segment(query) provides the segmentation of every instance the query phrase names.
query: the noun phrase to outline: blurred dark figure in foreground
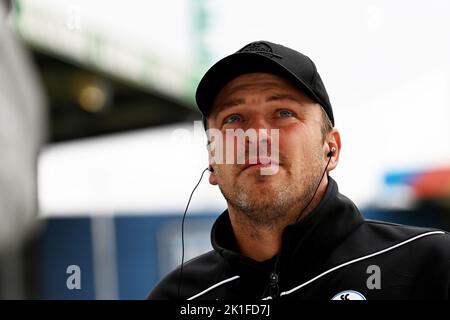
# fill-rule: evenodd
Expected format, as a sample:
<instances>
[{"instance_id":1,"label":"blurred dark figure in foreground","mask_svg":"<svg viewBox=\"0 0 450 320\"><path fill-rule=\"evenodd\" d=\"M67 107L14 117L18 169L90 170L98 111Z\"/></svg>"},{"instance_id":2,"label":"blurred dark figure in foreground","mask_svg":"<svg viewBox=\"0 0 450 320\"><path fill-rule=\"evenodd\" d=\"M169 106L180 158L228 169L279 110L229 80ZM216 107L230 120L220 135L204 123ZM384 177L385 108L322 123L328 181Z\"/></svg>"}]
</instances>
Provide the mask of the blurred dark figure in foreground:
<instances>
[{"instance_id":1,"label":"blurred dark figure in foreground","mask_svg":"<svg viewBox=\"0 0 450 320\"><path fill-rule=\"evenodd\" d=\"M18 299L31 298L25 260L25 249L32 238L33 232L36 228L37 208L37 155L44 139L44 98L28 56L22 44L13 32L11 22L13 6L12 2L0 0L0 153L1 157L0 164L0 299Z\"/></svg>"}]
</instances>

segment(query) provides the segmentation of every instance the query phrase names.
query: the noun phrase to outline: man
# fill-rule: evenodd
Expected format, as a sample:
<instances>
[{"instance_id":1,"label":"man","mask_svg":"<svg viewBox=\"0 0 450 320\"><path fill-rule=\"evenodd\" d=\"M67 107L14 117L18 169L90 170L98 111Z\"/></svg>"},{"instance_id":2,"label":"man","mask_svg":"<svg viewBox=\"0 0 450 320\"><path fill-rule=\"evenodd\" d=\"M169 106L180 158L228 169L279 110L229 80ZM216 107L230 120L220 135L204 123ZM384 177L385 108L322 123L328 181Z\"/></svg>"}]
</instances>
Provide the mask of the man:
<instances>
[{"instance_id":1,"label":"man","mask_svg":"<svg viewBox=\"0 0 450 320\"><path fill-rule=\"evenodd\" d=\"M345 300L360 299L448 299L450 284L450 236L442 231L364 220L353 202L339 193L337 183L327 174L337 166L341 147L339 131L335 128L332 108L325 88L313 62L307 57L289 48L265 41L251 43L212 66L204 76L197 89L196 100L203 115L206 128L218 130L224 134L228 130L265 129L269 132L277 130L279 137L276 162L273 153L250 164L248 153L244 163L223 163L211 161L209 182L218 185L227 202L228 209L220 215L213 227L211 237L214 250L192 260L163 279L150 294L149 299L326 299ZM276 142L271 134L258 134L257 143L265 140L269 146ZM273 175L262 175L260 170L273 165L278 166ZM233 146L233 160L240 156ZM247 139L246 146L253 143Z\"/></svg>"}]
</instances>

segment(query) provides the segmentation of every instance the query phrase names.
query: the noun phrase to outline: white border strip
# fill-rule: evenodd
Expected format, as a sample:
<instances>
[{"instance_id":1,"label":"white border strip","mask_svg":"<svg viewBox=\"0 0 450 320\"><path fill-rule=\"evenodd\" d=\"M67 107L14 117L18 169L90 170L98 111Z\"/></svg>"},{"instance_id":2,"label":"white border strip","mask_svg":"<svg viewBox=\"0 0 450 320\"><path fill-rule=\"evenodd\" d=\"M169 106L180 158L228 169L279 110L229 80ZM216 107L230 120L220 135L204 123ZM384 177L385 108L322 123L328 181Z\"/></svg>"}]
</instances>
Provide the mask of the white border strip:
<instances>
[{"instance_id":1,"label":"white border strip","mask_svg":"<svg viewBox=\"0 0 450 320\"><path fill-rule=\"evenodd\" d=\"M238 275L237 275L230 278L224 280L212 286L197 294L187 299L187 300L191 300L195 299L200 296L206 293L211 290L215 289L217 287L221 286L221 285L239 278L241 277Z\"/></svg>"},{"instance_id":2,"label":"white border strip","mask_svg":"<svg viewBox=\"0 0 450 320\"><path fill-rule=\"evenodd\" d=\"M442 231L433 231L421 234L409 239L395 245L368 255L352 260L337 266L322 273L308 281L290 290L281 293L280 296L291 294L293 292L298 290L320 278L327 274L332 272L345 266L379 255L392 250L396 248L404 245L410 242L414 241L423 237L435 234L446 234ZM273 297L269 296L261 300L266 300L271 299Z\"/></svg>"}]
</instances>

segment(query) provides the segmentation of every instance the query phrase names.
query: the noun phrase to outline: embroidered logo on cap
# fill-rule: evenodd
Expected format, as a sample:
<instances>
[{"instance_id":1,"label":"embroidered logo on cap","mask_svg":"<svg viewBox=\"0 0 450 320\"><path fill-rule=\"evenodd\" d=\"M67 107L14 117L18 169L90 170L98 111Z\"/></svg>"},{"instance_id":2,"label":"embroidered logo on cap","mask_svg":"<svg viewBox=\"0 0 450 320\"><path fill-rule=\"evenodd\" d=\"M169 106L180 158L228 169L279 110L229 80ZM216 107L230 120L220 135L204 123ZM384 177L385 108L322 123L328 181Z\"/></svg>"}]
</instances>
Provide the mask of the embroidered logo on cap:
<instances>
[{"instance_id":1,"label":"embroidered logo on cap","mask_svg":"<svg viewBox=\"0 0 450 320\"><path fill-rule=\"evenodd\" d=\"M367 300L361 293L353 290L345 290L347 291L343 291L335 295L331 300L342 300L340 301L347 300Z\"/></svg>"},{"instance_id":2,"label":"embroidered logo on cap","mask_svg":"<svg viewBox=\"0 0 450 320\"><path fill-rule=\"evenodd\" d=\"M267 56L271 58L273 57L282 58L281 56L274 53L271 46L264 42L253 42L244 47L240 50L237 52L246 52L255 53Z\"/></svg>"}]
</instances>

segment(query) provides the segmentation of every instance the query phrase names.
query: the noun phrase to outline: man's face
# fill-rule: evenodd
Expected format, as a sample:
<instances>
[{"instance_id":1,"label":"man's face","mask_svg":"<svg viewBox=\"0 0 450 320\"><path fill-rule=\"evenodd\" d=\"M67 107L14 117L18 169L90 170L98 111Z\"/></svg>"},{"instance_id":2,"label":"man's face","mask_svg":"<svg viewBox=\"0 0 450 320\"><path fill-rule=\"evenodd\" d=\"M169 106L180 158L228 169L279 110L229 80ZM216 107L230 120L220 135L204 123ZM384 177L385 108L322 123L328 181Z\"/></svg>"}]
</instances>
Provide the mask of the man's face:
<instances>
[{"instance_id":1,"label":"man's face","mask_svg":"<svg viewBox=\"0 0 450 320\"><path fill-rule=\"evenodd\" d=\"M214 171L210 176L210 183L219 185L220 189L230 206L245 214L256 224L270 225L277 220L291 218L286 216L292 209L302 205L312 197L327 162L326 154L328 150L321 133L322 117L321 107L283 78L267 73L253 73L240 76L232 80L220 91L215 100L211 114L208 119L208 127L219 129L225 138L227 129L266 129L268 133L267 144L270 153L272 140L270 139L271 129L278 129L279 139L278 147L279 167L275 175L261 175L260 165L250 166L243 164L213 164ZM234 152L234 159L237 159L236 148L228 149L224 140L225 152ZM248 158L248 147L246 155Z\"/></svg>"}]
</instances>

